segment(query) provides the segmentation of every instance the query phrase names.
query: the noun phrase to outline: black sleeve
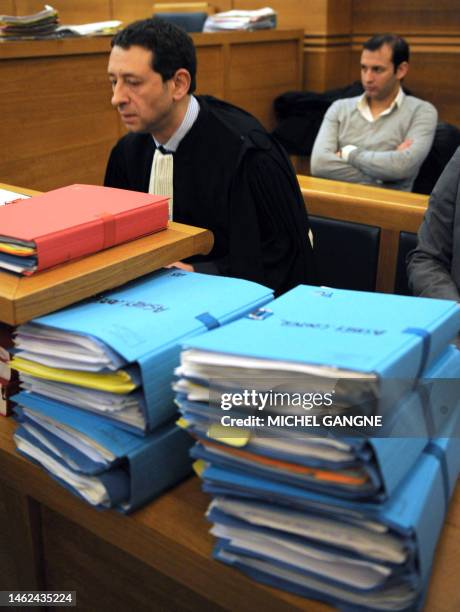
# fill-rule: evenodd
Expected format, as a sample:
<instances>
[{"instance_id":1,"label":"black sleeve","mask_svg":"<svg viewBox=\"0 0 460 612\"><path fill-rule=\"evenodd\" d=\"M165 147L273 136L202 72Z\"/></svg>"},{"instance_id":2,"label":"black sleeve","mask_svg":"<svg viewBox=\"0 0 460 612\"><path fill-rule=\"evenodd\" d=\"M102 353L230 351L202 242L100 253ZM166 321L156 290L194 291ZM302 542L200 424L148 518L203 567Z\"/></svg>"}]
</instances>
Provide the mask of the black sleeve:
<instances>
[{"instance_id":1,"label":"black sleeve","mask_svg":"<svg viewBox=\"0 0 460 612\"><path fill-rule=\"evenodd\" d=\"M277 295L303 283L310 284L316 282L312 249L308 237L309 223L303 200L295 174L288 160L275 147L270 150L249 150L241 164L233 183L232 189L230 215L230 275L242 277L257 281L274 289Z\"/></svg>"},{"instance_id":2,"label":"black sleeve","mask_svg":"<svg viewBox=\"0 0 460 612\"><path fill-rule=\"evenodd\" d=\"M129 182L127 176L125 164L124 165L122 153L120 150L120 146L118 143L111 151L107 165L104 180L104 186L111 187L129 189Z\"/></svg>"},{"instance_id":3,"label":"black sleeve","mask_svg":"<svg viewBox=\"0 0 460 612\"><path fill-rule=\"evenodd\" d=\"M154 150L153 139L147 134L129 134L119 140L113 148L109 157L104 180L104 186L119 188L143 192L148 192L149 180Z\"/></svg>"}]
</instances>

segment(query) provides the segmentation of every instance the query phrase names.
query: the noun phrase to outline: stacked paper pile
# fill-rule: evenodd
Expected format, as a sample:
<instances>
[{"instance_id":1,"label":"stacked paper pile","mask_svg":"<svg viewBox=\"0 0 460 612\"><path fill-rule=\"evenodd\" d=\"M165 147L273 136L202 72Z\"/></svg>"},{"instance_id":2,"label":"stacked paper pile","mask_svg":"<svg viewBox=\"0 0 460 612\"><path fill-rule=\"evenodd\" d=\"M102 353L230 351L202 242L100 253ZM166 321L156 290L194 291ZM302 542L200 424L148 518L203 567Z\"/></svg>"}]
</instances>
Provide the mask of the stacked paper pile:
<instances>
[{"instance_id":1,"label":"stacked paper pile","mask_svg":"<svg viewBox=\"0 0 460 612\"><path fill-rule=\"evenodd\" d=\"M53 34L56 30L59 21L58 16L58 11L46 4L43 10L31 15L21 16L0 15L0 39L10 40L13 39L31 39L47 37Z\"/></svg>"},{"instance_id":2,"label":"stacked paper pile","mask_svg":"<svg viewBox=\"0 0 460 612\"><path fill-rule=\"evenodd\" d=\"M132 510L184 477L190 470L189 437L174 424L176 410L171 385L174 367L179 363L180 342L242 316L273 298L271 290L247 281L171 270L163 271L128 284L124 287L18 327L15 339L17 353L11 363L20 373L22 391L13 398L19 405L17 412L21 425L14 436L17 446L22 453L41 465L54 477L93 505Z\"/></svg>"},{"instance_id":3,"label":"stacked paper pile","mask_svg":"<svg viewBox=\"0 0 460 612\"><path fill-rule=\"evenodd\" d=\"M180 423L198 441L192 451L205 490L214 496L207 514L217 539L214 556L265 583L354 610L412 610L423 600L433 556L450 496L460 468L460 409L459 401L460 353L448 344L460 328L460 308L452 302L300 286L267 305L262 311L184 345L175 397L182 414ZM354 427L345 426L352 419Z\"/></svg>"},{"instance_id":4,"label":"stacked paper pile","mask_svg":"<svg viewBox=\"0 0 460 612\"><path fill-rule=\"evenodd\" d=\"M272 8L266 7L258 10L232 10L218 13L208 16L203 28L203 32L213 32L233 30L248 30L271 29L276 27L276 13Z\"/></svg>"}]
</instances>

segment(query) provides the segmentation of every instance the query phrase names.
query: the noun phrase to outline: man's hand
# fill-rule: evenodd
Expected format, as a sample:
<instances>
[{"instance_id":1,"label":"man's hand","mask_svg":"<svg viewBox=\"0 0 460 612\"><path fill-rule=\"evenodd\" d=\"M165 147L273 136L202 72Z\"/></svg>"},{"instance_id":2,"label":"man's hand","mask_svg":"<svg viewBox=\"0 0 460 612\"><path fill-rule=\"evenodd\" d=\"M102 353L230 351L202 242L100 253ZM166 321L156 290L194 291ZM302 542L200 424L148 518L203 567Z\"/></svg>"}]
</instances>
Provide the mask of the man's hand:
<instances>
[{"instance_id":1,"label":"man's hand","mask_svg":"<svg viewBox=\"0 0 460 612\"><path fill-rule=\"evenodd\" d=\"M402 151L409 148L413 143L413 140L409 139L405 139L396 149L398 151Z\"/></svg>"},{"instance_id":2,"label":"man's hand","mask_svg":"<svg viewBox=\"0 0 460 612\"><path fill-rule=\"evenodd\" d=\"M192 265L184 263L180 261L177 261L169 265L165 266L165 268L173 268L173 267L181 269L186 271L193 272L194 272L194 269Z\"/></svg>"}]
</instances>

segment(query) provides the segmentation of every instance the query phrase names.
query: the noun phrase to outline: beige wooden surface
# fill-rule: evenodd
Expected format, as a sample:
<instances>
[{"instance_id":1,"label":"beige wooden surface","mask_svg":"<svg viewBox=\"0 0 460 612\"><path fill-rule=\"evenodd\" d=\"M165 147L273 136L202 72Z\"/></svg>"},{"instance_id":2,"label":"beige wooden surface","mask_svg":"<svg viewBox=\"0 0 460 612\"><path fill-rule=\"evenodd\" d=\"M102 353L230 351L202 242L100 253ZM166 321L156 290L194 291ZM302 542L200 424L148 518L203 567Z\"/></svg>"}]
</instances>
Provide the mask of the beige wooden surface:
<instances>
[{"instance_id":1,"label":"beige wooden surface","mask_svg":"<svg viewBox=\"0 0 460 612\"><path fill-rule=\"evenodd\" d=\"M9 564L6 570L0 566L0 586L2 574L12 580L17 576L22 588L77 589L81 601L86 603L82 610L99 610L124 609L120 601L140 601L139 610L153 610L155 601L163 601L162 610L229 610L279 612L301 610L312 612L327 612L328 606L260 585L238 572L211 559L213 539L208 533L209 526L203 515L211 498L201 492L198 478L193 476L127 518L112 511L98 512L74 497L38 468L16 454L12 437L15 426L12 420L0 417L0 486L0 513L5 507L2 524L9 524L9 530L2 533L4 544L0 562ZM460 487L456 488L436 552L425 612L457 612L460 608L460 590L458 586L460 527ZM3 583L5 589L18 588L14 585ZM119 574L119 583L113 578Z\"/></svg>"},{"instance_id":2,"label":"beige wooden surface","mask_svg":"<svg viewBox=\"0 0 460 612\"><path fill-rule=\"evenodd\" d=\"M212 247L213 239L210 231L170 221L167 229L161 232L119 245L80 259L26 277L0 272L0 320L11 325L15 325L120 285L176 261L198 254L206 254ZM31 191L0 184L0 188L32 193Z\"/></svg>"}]
</instances>

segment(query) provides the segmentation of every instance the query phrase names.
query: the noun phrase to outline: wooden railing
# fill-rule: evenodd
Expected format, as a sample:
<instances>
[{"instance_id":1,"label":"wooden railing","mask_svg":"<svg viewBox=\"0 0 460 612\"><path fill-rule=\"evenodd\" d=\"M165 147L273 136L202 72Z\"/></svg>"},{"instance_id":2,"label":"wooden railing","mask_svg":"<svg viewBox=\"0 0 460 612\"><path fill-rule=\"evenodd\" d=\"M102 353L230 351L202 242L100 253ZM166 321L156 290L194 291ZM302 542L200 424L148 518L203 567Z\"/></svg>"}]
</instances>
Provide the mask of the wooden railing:
<instances>
[{"instance_id":1,"label":"wooden railing","mask_svg":"<svg viewBox=\"0 0 460 612\"><path fill-rule=\"evenodd\" d=\"M381 231L377 274L376 291L392 292L394 287L400 232L411 232L416 233L422 221L428 202L428 196L369 186L322 179L308 176L297 176L309 214L322 217L379 227Z\"/></svg>"}]
</instances>

